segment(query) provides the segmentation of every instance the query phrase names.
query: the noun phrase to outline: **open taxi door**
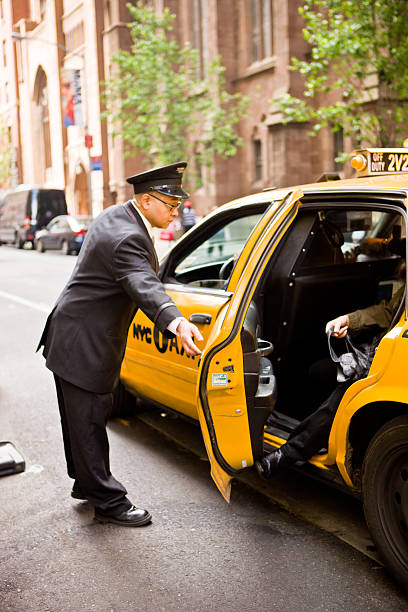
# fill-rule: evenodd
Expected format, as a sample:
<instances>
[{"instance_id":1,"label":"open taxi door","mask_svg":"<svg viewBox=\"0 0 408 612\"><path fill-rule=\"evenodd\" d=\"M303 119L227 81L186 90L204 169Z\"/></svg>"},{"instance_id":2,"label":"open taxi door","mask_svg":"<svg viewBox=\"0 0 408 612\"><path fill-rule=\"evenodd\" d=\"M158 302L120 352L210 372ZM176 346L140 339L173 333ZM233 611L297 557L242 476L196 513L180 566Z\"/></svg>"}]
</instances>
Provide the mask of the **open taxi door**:
<instances>
[{"instance_id":1,"label":"open taxi door","mask_svg":"<svg viewBox=\"0 0 408 612\"><path fill-rule=\"evenodd\" d=\"M248 414L244 375L244 357L241 336L241 332L246 314L255 290L264 271L277 246L296 216L300 198L304 195L300 189L290 191L274 192L273 197L275 204L268 209L242 251L236 263L228 285L228 291L232 291L232 298L212 329L199 364L196 393L198 415L205 444L211 467L211 476L225 500L229 503L232 478L254 463L254 456L253 452L254 440L251 434L251 420ZM259 435L263 437L263 428Z\"/></svg>"}]
</instances>

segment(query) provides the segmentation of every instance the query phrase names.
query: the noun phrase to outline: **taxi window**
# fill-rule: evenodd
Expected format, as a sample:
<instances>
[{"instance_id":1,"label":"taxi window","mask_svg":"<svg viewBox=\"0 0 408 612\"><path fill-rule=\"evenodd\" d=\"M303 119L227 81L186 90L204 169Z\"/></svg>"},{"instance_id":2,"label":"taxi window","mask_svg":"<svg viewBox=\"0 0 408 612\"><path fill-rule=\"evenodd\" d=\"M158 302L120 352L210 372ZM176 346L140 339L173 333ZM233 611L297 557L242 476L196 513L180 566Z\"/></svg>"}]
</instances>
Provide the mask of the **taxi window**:
<instances>
[{"instance_id":1,"label":"taxi window","mask_svg":"<svg viewBox=\"0 0 408 612\"><path fill-rule=\"evenodd\" d=\"M373 261L386 258L401 256L401 239L405 237L405 231L401 216L398 213L374 210L338 209L337 210L319 211L316 215L316 220L313 233L314 237L308 244L307 252L302 262L302 268L311 266L315 267L340 264Z\"/></svg>"},{"instance_id":2,"label":"taxi window","mask_svg":"<svg viewBox=\"0 0 408 612\"><path fill-rule=\"evenodd\" d=\"M232 257L237 258L246 242L250 234L264 213L257 213L232 220L216 230L183 259L178 264L175 270L176 276L188 270L203 266L203 264L222 264Z\"/></svg>"}]
</instances>

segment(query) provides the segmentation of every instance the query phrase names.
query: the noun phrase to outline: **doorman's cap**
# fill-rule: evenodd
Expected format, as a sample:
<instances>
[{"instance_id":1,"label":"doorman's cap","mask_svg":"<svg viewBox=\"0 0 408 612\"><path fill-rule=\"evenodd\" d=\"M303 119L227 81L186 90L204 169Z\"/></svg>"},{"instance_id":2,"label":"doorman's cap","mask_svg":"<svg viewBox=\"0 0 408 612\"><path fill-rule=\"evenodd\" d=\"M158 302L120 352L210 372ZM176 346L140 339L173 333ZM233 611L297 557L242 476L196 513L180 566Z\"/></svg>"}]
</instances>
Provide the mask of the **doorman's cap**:
<instances>
[{"instance_id":1,"label":"doorman's cap","mask_svg":"<svg viewBox=\"0 0 408 612\"><path fill-rule=\"evenodd\" d=\"M126 179L127 182L133 185L135 194L145 193L151 191L155 191L173 197L185 199L190 196L182 188L182 179L183 173L187 165L187 162L182 161L154 169L135 175Z\"/></svg>"}]
</instances>

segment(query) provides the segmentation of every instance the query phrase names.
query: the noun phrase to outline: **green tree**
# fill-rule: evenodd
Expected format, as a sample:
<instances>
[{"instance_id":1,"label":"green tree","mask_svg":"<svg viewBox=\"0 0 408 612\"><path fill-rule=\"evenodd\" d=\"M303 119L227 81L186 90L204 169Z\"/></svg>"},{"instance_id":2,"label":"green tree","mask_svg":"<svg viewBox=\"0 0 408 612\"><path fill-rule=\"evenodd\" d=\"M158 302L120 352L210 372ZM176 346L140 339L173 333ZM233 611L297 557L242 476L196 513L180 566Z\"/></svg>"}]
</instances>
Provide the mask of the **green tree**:
<instances>
[{"instance_id":1,"label":"green tree","mask_svg":"<svg viewBox=\"0 0 408 612\"><path fill-rule=\"evenodd\" d=\"M9 134L7 127L4 123L0 117L0 187L7 188L9 182L11 166L11 146Z\"/></svg>"},{"instance_id":2,"label":"green tree","mask_svg":"<svg viewBox=\"0 0 408 612\"><path fill-rule=\"evenodd\" d=\"M211 166L214 154L224 157L234 156L242 142L236 131L236 126L247 105L247 99L239 94L229 94L225 88L224 70L218 58L204 68L205 77L201 78L198 53L189 46L180 47L172 34L175 17L167 8L159 15L139 1L136 6L127 4L133 21L128 24L132 41L130 51L122 50L112 56L113 69L110 79L104 83L103 101L106 108L103 116L111 121L115 134L120 134L125 141L125 153L128 157L138 151L142 152L152 164L165 164L186 158L196 170L201 166Z\"/></svg>"},{"instance_id":3,"label":"green tree","mask_svg":"<svg viewBox=\"0 0 408 612\"><path fill-rule=\"evenodd\" d=\"M304 60L292 58L292 69L300 71L304 78L304 98L296 98L286 93L277 104L285 117L285 121L312 122L312 133L316 134L322 127L329 126L334 132L343 128L345 135L353 135L356 141L367 146L396 146L407 136L408 104L408 0L306 0L299 11L306 23L302 34L311 47L310 56Z\"/></svg>"}]
</instances>

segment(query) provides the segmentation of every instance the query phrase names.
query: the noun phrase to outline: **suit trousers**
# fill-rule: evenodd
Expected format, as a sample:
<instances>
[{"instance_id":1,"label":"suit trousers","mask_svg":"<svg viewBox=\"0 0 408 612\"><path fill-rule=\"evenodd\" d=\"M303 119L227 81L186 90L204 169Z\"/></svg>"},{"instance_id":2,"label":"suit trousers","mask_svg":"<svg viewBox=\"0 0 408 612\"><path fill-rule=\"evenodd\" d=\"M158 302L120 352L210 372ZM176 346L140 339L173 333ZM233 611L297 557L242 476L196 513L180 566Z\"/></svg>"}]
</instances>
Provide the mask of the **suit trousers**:
<instances>
[{"instance_id":1,"label":"suit trousers","mask_svg":"<svg viewBox=\"0 0 408 612\"><path fill-rule=\"evenodd\" d=\"M310 373L312 384L315 388L313 395L315 399L321 398L321 393L327 392L331 386L332 391L314 412L301 421L291 434L288 440L280 449L282 453L282 465L289 465L299 461L306 461L323 448L327 448L331 428L339 405L345 392L353 381L338 383L336 379L337 367L330 359L324 359L313 365Z\"/></svg>"},{"instance_id":2,"label":"suit trousers","mask_svg":"<svg viewBox=\"0 0 408 612\"><path fill-rule=\"evenodd\" d=\"M75 480L75 485L98 511L110 515L118 514L129 509L132 505L126 496L127 492L123 485L114 478L110 471L109 454L109 443L106 428L107 419L112 408L113 394L109 393L100 394L89 392L66 381L54 374L61 420L64 446L68 475Z\"/></svg>"}]
</instances>

